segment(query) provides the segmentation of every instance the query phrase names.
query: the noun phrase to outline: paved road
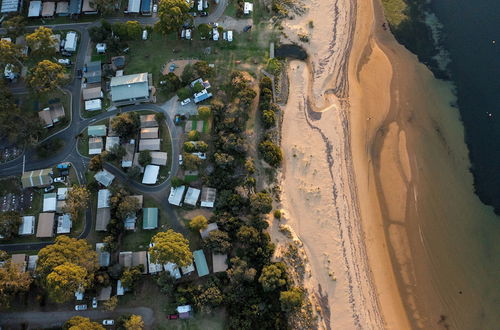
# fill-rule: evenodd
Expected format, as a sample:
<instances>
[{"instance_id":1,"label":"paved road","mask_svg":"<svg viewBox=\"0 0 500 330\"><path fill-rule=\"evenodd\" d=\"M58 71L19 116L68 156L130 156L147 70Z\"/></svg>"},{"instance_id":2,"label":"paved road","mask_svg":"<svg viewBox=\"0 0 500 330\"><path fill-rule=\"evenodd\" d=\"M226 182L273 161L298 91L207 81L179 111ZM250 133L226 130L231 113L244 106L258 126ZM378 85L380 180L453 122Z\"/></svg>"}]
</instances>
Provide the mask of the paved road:
<instances>
[{"instance_id":1,"label":"paved road","mask_svg":"<svg viewBox=\"0 0 500 330\"><path fill-rule=\"evenodd\" d=\"M79 311L42 312L22 312L0 313L0 326L10 326L24 324L28 324L32 328L45 328L60 327L70 318L77 315L87 317L94 321L101 321L104 319L115 319L124 314L132 314L141 315L145 324L146 328L151 328L155 320L153 310L147 307L137 307L133 308L119 308L112 312L108 311L95 310Z\"/></svg>"}]
</instances>

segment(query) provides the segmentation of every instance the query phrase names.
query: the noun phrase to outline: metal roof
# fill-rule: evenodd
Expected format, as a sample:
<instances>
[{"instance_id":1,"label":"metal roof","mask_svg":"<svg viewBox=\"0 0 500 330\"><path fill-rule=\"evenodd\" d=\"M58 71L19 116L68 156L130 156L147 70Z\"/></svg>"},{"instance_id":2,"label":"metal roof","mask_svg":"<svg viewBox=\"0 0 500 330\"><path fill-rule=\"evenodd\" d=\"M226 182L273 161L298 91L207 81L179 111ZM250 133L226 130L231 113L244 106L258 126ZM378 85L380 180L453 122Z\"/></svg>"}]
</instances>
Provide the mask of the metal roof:
<instances>
[{"instance_id":1,"label":"metal roof","mask_svg":"<svg viewBox=\"0 0 500 330\"><path fill-rule=\"evenodd\" d=\"M185 203L190 205L195 206L197 202L201 192L200 190L192 187L189 187L188 189L185 197L184 200Z\"/></svg>"},{"instance_id":2,"label":"metal roof","mask_svg":"<svg viewBox=\"0 0 500 330\"><path fill-rule=\"evenodd\" d=\"M193 255L197 271L199 277L205 276L209 274L209 271L205 256L203 250L197 250L193 252Z\"/></svg>"},{"instance_id":3,"label":"metal roof","mask_svg":"<svg viewBox=\"0 0 500 330\"><path fill-rule=\"evenodd\" d=\"M43 195L43 211L46 212L52 211L56 211L57 198L57 194L55 193L47 193Z\"/></svg>"},{"instance_id":4,"label":"metal roof","mask_svg":"<svg viewBox=\"0 0 500 330\"><path fill-rule=\"evenodd\" d=\"M167 162L167 152L150 152L151 158L152 158L151 163L151 164L156 165L160 165L165 166Z\"/></svg>"},{"instance_id":5,"label":"metal roof","mask_svg":"<svg viewBox=\"0 0 500 330\"><path fill-rule=\"evenodd\" d=\"M206 187L202 187L201 198L201 207L208 207L210 208L214 207L214 203L216 198L216 189L214 188Z\"/></svg>"},{"instance_id":6,"label":"metal roof","mask_svg":"<svg viewBox=\"0 0 500 330\"><path fill-rule=\"evenodd\" d=\"M91 126L88 126L87 132L89 136L100 136L98 137L106 136L106 125L95 125Z\"/></svg>"},{"instance_id":7,"label":"metal roof","mask_svg":"<svg viewBox=\"0 0 500 330\"><path fill-rule=\"evenodd\" d=\"M144 208L143 211L143 229L154 229L158 227L158 208Z\"/></svg>"},{"instance_id":8,"label":"metal roof","mask_svg":"<svg viewBox=\"0 0 500 330\"><path fill-rule=\"evenodd\" d=\"M6 13L15 12L19 11L19 7L20 1L18 0L3 0L2 3L0 11L2 13Z\"/></svg>"},{"instance_id":9,"label":"metal roof","mask_svg":"<svg viewBox=\"0 0 500 330\"><path fill-rule=\"evenodd\" d=\"M47 169L33 170L35 171L24 172L21 178L22 182L23 188L36 187L45 186L50 184L53 182L51 176L49 176L53 174L52 168L45 168Z\"/></svg>"},{"instance_id":10,"label":"metal roof","mask_svg":"<svg viewBox=\"0 0 500 330\"><path fill-rule=\"evenodd\" d=\"M53 236L54 226L54 213L40 213L39 216L36 237L51 237Z\"/></svg>"},{"instance_id":11,"label":"metal roof","mask_svg":"<svg viewBox=\"0 0 500 330\"><path fill-rule=\"evenodd\" d=\"M111 184L115 177L114 175L113 175L109 172L105 170L103 170L95 174L95 176L94 176L97 181L106 187L107 187Z\"/></svg>"},{"instance_id":12,"label":"metal roof","mask_svg":"<svg viewBox=\"0 0 500 330\"><path fill-rule=\"evenodd\" d=\"M144 184L156 184L158 175L159 173L159 166L155 165L147 165L145 169L145 170L142 182Z\"/></svg>"},{"instance_id":13,"label":"metal roof","mask_svg":"<svg viewBox=\"0 0 500 330\"><path fill-rule=\"evenodd\" d=\"M69 14L73 15L80 14L81 12L82 4L82 0L70 0L69 7Z\"/></svg>"},{"instance_id":14,"label":"metal roof","mask_svg":"<svg viewBox=\"0 0 500 330\"><path fill-rule=\"evenodd\" d=\"M21 235L30 235L34 234L35 216L25 216L23 217L22 218L22 222L20 226L19 225L19 230L18 234Z\"/></svg>"},{"instance_id":15,"label":"metal roof","mask_svg":"<svg viewBox=\"0 0 500 330\"><path fill-rule=\"evenodd\" d=\"M40 1L31 1L29 5L28 16L29 17L39 17L41 13L42 6L42 2Z\"/></svg>"},{"instance_id":16,"label":"metal roof","mask_svg":"<svg viewBox=\"0 0 500 330\"><path fill-rule=\"evenodd\" d=\"M149 150L153 151L157 151L160 150L160 139L141 139L139 143L139 151Z\"/></svg>"},{"instance_id":17,"label":"metal roof","mask_svg":"<svg viewBox=\"0 0 500 330\"><path fill-rule=\"evenodd\" d=\"M97 208L105 208L110 207L109 201L110 199L111 194L110 190L106 189L102 189L98 191L98 197Z\"/></svg>"},{"instance_id":18,"label":"metal roof","mask_svg":"<svg viewBox=\"0 0 500 330\"><path fill-rule=\"evenodd\" d=\"M139 13L140 8L141 0L129 0L128 3L127 11L130 13Z\"/></svg>"},{"instance_id":19,"label":"metal roof","mask_svg":"<svg viewBox=\"0 0 500 330\"><path fill-rule=\"evenodd\" d=\"M140 73L138 74L126 75L118 77L112 77L110 86L111 88L112 102L120 101L145 98L149 96L148 73Z\"/></svg>"},{"instance_id":20,"label":"metal roof","mask_svg":"<svg viewBox=\"0 0 500 330\"><path fill-rule=\"evenodd\" d=\"M171 191L170 194L168 198L169 203L178 206L180 206L184 192L186 188L185 186L180 186L180 187L173 188L175 187L171 187Z\"/></svg>"},{"instance_id":21,"label":"metal roof","mask_svg":"<svg viewBox=\"0 0 500 330\"><path fill-rule=\"evenodd\" d=\"M98 231L106 231L110 220L110 208L98 208L96 214L96 221L95 230Z\"/></svg>"}]
</instances>

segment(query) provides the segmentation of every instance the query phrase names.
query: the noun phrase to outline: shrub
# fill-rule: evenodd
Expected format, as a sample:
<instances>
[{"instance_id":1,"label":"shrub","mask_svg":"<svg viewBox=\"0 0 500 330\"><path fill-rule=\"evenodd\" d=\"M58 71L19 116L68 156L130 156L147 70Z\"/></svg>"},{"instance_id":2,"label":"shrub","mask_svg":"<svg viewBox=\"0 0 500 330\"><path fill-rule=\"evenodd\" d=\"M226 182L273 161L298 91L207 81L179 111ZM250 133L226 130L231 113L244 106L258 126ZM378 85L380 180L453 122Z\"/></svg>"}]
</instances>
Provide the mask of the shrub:
<instances>
[{"instance_id":1,"label":"shrub","mask_svg":"<svg viewBox=\"0 0 500 330\"><path fill-rule=\"evenodd\" d=\"M198 115L200 119L204 119L205 120L209 118L211 114L211 111L209 107L207 106L202 106L198 108Z\"/></svg>"},{"instance_id":2,"label":"shrub","mask_svg":"<svg viewBox=\"0 0 500 330\"><path fill-rule=\"evenodd\" d=\"M263 110L261 116L264 127L268 129L275 126L276 122L276 118L275 113L271 110Z\"/></svg>"},{"instance_id":3,"label":"shrub","mask_svg":"<svg viewBox=\"0 0 500 330\"><path fill-rule=\"evenodd\" d=\"M140 151L138 161L140 165L144 167L151 163L152 159L150 152L146 150L142 150L144 151Z\"/></svg>"},{"instance_id":4,"label":"shrub","mask_svg":"<svg viewBox=\"0 0 500 330\"><path fill-rule=\"evenodd\" d=\"M199 139L199 135L200 135L198 131L194 130L191 130L187 135L187 139L190 141L198 141Z\"/></svg>"},{"instance_id":5,"label":"shrub","mask_svg":"<svg viewBox=\"0 0 500 330\"><path fill-rule=\"evenodd\" d=\"M179 99L181 101L191 97L192 94L189 88L185 87L183 88L182 88L177 91L177 95Z\"/></svg>"},{"instance_id":6,"label":"shrub","mask_svg":"<svg viewBox=\"0 0 500 330\"><path fill-rule=\"evenodd\" d=\"M201 215L193 217L190 221L189 224L190 229L197 232L197 231L202 230L207 228L208 224L208 220L203 216Z\"/></svg>"},{"instance_id":7,"label":"shrub","mask_svg":"<svg viewBox=\"0 0 500 330\"><path fill-rule=\"evenodd\" d=\"M265 161L270 165L274 167L278 167L281 163L282 159L283 158L281 149L271 141L269 140L264 140L259 144L258 148L260 153Z\"/></svg>"}]
</instances>

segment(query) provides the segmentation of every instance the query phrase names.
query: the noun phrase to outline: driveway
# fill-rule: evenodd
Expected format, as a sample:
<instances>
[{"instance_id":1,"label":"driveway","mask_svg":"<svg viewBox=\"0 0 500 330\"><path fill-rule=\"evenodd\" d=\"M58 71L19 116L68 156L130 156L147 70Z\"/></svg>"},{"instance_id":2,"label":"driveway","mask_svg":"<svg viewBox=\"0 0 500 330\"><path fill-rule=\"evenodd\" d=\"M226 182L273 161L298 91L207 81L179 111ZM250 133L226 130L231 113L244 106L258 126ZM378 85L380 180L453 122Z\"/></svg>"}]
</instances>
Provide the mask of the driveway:
<instances>
[{"instance_id":1,"label":"driveway","mask_svg":"<svg viewBox=\"0 0 500 330\"><path fill-rule=\"evenodd\" d=\"M142 316L146 329L151 329L155 320L153 310L147 307L138 307L134 308L119 308L114 311L102 311L98 310L76 311L44 312L22 312L0 313L0 326L20 326L23 324L27 324L29 329L49 328L60 327L69 319L74 316L81 316L90 318L93 321L101 321L104 319L112 319L116 320L119 316L126 314L134 314Z\"/></svg>"}]
</instances>

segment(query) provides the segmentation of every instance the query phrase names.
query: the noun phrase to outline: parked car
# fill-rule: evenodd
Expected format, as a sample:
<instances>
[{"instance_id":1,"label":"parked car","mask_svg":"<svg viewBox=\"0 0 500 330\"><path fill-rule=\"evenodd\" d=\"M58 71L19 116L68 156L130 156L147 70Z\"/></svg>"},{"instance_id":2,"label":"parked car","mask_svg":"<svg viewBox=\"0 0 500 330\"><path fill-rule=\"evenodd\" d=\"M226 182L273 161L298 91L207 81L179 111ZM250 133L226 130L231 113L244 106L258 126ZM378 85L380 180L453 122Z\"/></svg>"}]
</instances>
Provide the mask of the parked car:
<instances>
[{"instance_id":1,"label":"parked car","mask_svg":"<svg viewBox=\"0 0 500 330\"><path fill-rule=\"evenodd\" d=\"M249 26L245 26L243 29L243 32L245 32L249 31L252 27L252 25L247 25Z\"/></svg>"},{"instance_id":2,"label":"parked car","mask_svg":"<svg viewBox=\"0 0 500 330\"><path fill-rule=\"evenodd\" d=\"M170 314L166 317L171 320L174 319L179 319L179 315L177 314Z\"/></svg>"},{"instance_id":3,"label":"parked car","mask_svg":"<svg viewBox=\"0 0 500 330\"><path fill-rule=\"evenodd\" d=\"M77 72L77 77L78 79L82 79L83 75L83 73L81 69L78 69Z\"/></svg>"},{"instance_id":4,"label":"parked car","mask_svg":"<svg viewBox=\"0 0 500 330\"><path fill-rule=\"evenodd\" d=\"M157 4L154 4L153 7L153 13L157 13L158 8Z\"/></svg>"},{"instance_id":5,"label":"parked car","mask_svg":"<svg viewBox=\"0 0 500 330\"><path fill-rule=\"evenodd\" d=\"M196 153L191 153L194 155L198 157L199 159L204 160L207 158L206 155L206 153L198 152L194 152Z\"/></svg>"},{"instance_id":6,"label":"parked car","mask_svg":"<svg viewBox=\"0 0 500 330\"><path fill-rule=\"evenodd\" d=\"M176 114L174 120L175 125L179 125L181 121L181 116L178 114Z\"/></svg>"},{"instance_id":7,"label":"parked car","mask_svg":"<svg viewBox=\"0 0 500 330\"><path fill-rule=\"evenodd\" d=\"M55 189L54 185L50 185L50 186L45 188L44 191L45 192L47 193Z\"/></svg>"},{"instance_id":8,"label":"parked car","mask_svg":"<svg viewBox=\"0 0 500 330\"><path fill-rule=\"evenodd\" d=\"M208 14L208 13L204 11L202 11L201 13L200 11L200 16L204 17L209 15Z\"/></svg>"},{"instance_id":9,"label":"parked car","mask_svg":"<svg viewBox=\"0 0 500 330\"><path fill-rule=\"evenodd\" d=\"M188 104L192 101L190 100L192 99L188 98L186 99L182 101L181 100L181 105L183 106Z\"/></svg>"},{"instance_id":10,"label":"parked car","mask_svg":"<svg viewBox=\"0 0 500 330\"><path fill-rule=\"evenodd\" d=\"M192 39L191 38L191 29L187 29L186 32L185 38L188 40Z\"/></svg>"},{"instance_id":11,"label":"parked car","mask_svg":"<svg viewBox=\"0 0 500 330\"><path fill-rule=\"evenodd\" d=\"M95 308L93 309L97 308L98 304L97 299L95 296L92 300L92 308Z\"/></svg>"},{"instance_id":12,"label":"parked car","mask_svg":"<svg viewBox=\"0 0 500 330\"><path fill-rule=\"evenodd\" d=\"M76 305L75 308L76 311L82 311L87 309L87 305L83 304L81 305Z\"/></svg>"},{"instance_id":13,"label":"parked car","mask_svg":"<svg viewBox=\"0 0 500 330\"><path fill-rule=\"evenodd\" d=\"M185 38L186 34L186 30L184 28L181 32L181 38Z\"/></svg>"},{"instance_id":14,"label":"parked car","mask_svg":"<svg viewBox=\"0 0 500 330\"><path fill-rule=\"evenodd\" d=\"M190 12L189 14L194 17L198 16L197 15L196 12Z\"/></svg>"},{"instance_id":15,"label":"parked car","mask_svg":"<svg viewBox=\"0 0 500 330\"><path fill-rule=\"evenodd\" d=\"M61 55L65 56L70 57L73 55L71 52L65 51L61 51Z\"/></svg>"},{"instance_id":16,"label":"parked car","mask_svg":"<svg viewBox=\"0 0 500 330\"><path fill-rule=\"evenodd\" d=\"M63 177L55 177L53 181L57 183L64 183L64 181L65 181Z\"/></svg>"},{"instance_id":17,"label":"parked car","mask_svg":"<svg viewBox=\"0 0 500 330\"><path fill-rule=\"evenodd\" d=\"M179 156L179 165L182 165L183 163L183 158L181 154Z\"/></svg>"},{"instance_id":18,"label":"parked car","mask_svg":"<svg viewBox=\"0 0 500 330\"><path fill-rule=\"evenodd\" d=\"M110 319L106 319L108 320L103 320L102 323L104 325L110 326L114 325L114 320Z\"/></svg>"},{"instance_id":19,"label":"parked car","mask_svg":"<svg viewBox=\"0 0 500 330\"><path fill-rule=\"evenodd\" d=\"M71 60L69 59L59 59L56 61L60 64L65 65L71 65Z\"/></svg>"}]
</instances>

